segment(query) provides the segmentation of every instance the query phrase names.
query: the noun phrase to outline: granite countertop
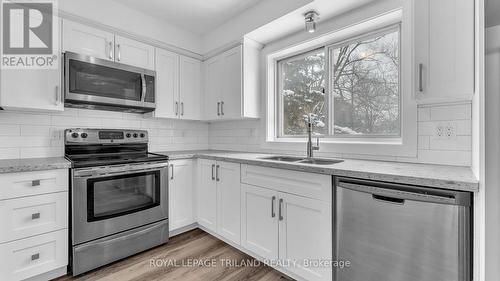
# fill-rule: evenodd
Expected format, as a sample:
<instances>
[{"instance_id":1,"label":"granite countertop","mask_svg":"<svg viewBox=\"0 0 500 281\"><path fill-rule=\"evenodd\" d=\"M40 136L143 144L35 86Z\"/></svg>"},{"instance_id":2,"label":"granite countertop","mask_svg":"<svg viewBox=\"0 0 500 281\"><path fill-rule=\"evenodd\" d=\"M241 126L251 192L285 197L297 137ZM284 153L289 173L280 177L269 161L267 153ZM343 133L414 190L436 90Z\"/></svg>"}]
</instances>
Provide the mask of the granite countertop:
<instances>
[{"instance_id":1,"label":"granite countertop","mask_svg":"<svg viewBox=\"0 0 500 281\"><path fill-rule=\"evenodd\" d=\"M279 168L316 173L359 178L405 184L418 185L438 188L469 191L476 192L479 190L479 184L470 167L424 164L407 163L383 161L342 159L345 161L343 162L331 165L316 165L297 163L283 162L261 159L263 157L273 156L270 154L248 153L223 151L205 150L193 150L189 151L169 151L157 152L163 154L168 155L170 160L194 158L200 158L264 166L274 168Z\"/></svg>"},{"instance_id":2,"label":"granite countertop","mask_svg":"<svg viewBox=\"0 0 500 281\"><path fill-rule=\"evenodd\" d=\"M44 170L59 169L66 169L71 167L71 163L63 157L49 157L47 158L36 158L14 159L6 159L0 160L0 174L3 173L25 172L34 171Z\"/></svg>"},{"instance_id":3,"label":"granite countertop","mask_svg":"<svg viewBox=\"0 0 500 281\"><path fill-rule=\"evenodd\" d=\"M330 175L352 177L374 180L439 188L477 192L479 188L478 181L469 167L391 162L386 161L358 160L344 159L344 162L331 165L317 165L267 160L261 158L272 156L272 154L237 152L210 150L187 150L185 151L164 151L155 153L168 155L170 160L198 158L209 159L270 167ZM0 173L24 172L31 171L70 168L72 164L63 157L12 159L0 160Z\"/></svg>"}]
</instances>

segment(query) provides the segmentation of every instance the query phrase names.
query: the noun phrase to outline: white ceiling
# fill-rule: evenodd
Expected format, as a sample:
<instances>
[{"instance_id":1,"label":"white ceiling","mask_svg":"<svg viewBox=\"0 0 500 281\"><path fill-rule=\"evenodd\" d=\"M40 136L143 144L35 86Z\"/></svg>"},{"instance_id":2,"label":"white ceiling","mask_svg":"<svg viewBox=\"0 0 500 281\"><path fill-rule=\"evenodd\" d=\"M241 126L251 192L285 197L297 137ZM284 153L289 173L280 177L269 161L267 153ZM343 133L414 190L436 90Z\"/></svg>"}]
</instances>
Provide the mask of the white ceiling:
<instances>
[{"instance_id":1,"label":"white ceiling","mask_svg":"<svg viewBox=\"0 0 500 281\"><path fill-rule=\"evenodd\" d=\"M161 18L170 23L178 26L186 30L199 34L204 34L222 24L231 18L236 16L263 0L119 0L118 3L143 12L150 15Z\"/></svg>"},{"instance_id":2,"label":"white ceiling","mask_svg":"<svg viewBox=\"0 0 500 281\"><path fill-rule=\"evenodd\" d=\"M485 14L486 27L492 27L490 26L500 25L500 1L496 0L486 0L486 7L485 11L486 15Z\"/></svg>"}]
</instances>

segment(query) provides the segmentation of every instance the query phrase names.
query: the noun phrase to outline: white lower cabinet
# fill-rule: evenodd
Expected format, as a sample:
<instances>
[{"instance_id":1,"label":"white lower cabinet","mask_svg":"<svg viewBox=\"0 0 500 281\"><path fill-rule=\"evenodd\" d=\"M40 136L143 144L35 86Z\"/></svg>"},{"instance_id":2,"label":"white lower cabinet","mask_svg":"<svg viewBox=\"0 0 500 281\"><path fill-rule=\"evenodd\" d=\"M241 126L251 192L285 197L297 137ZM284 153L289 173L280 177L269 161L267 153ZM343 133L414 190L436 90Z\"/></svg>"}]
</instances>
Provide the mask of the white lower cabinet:
<instances>
[{"instance_id":1,"label":"white lower cabinet","mask_svg":"<svg viewBox=\"0 0 500 281\"><path fill-rule=\"evenodd\" d=\"M241 193L241 220L242 226L241 245L245 248L253 252L266 259L278 260L279 252L279 241L278 224L276 202L278 196L278 192L268 189L242 184Z\"/></svg>"},{"instance_id":2,"label":"white lower cabinet","mask_svg":"<svg viewBox=\"0 0 500 281\"><path fill-rule=\"evenodd\" d=\"M2 187L0 194L0 220L2 224L0 231L0 280L22 280L51 272L66 267L68 263L68 170L63 168L58 170L38 171L0 174L0 183Z\"/></svg>"},{"instance_id":3,"label":"white lower cabinet","mask_svg":"<svg viewBox=\"0 0 500 281\"><path fill-rule=\"evenodd\" d=\"M324 190L328 186L332 188L331 177L327 180L324 175L301 173L301 178L297 178L297 183L291 184L289 180L296 177L297 172L284 170L267 168L242 165L242 182L253 182L259 185L242 184L241 197L242 246L246 249L265 259L278 260L287 266L282 267L287 271L306 280L332 280L332 269L329 263L332 258L332 210L331 191ZM331 197L314 198L319 195L329 193ZM301 190L294 187L300 183L303 185ZM282 190L299 193L299 195L289 193ZM289 188L287 182L292 188Z\"/></svg>"},{"instance_id":4,"label":"white lower cabinet","mask_svg":"<svg viewBox=\"0 0 500 281\"><path fill-rule=\"evenodd\" d=\"M278 208L282 214L280 218L278 214L279 226L279 259L296 262L295 266L286 269L308 280L332 280L332 268L318 263L319 262L329 262L332 258L332 204L322 201L284 193L279 193Z\"/></svg>"},{"instance_id":5,"label":"white lower cabinet","mask_svg":"<svg viewBox=\"0 0 500 281\"><path fill-rule=\"evenodd\" d=\"M240 244L241 225L240 220L240 164L236 163L222 162L216 162L216 169L217 193L217 233L223 237L237 244Z\"/></svg>"},{"instance_id":6,"label":"white lower cabinet","mask_svg":"<svg viewBox=\"0 0 500 281\"><path fill-rule=\"evenodd\" d=\"M200 225L216 233L217 201L215 171L216 167L215 161L202 159L198 159L198 173L197 196L197 220Z\"/></svg>"},{"instance_id":7,"label":"white lower cabinet","mask_svg":"<svg viewBox=\"0 0 500 281\"><path fill-rule=\"evenodd\" d=\"M194 223L193 208L193 177L194 169L193 160L176 160L170 161L169 182L168 190L169 194L169 225L170 231L184 227Z\"/></svg>"},{"instance_id":8,"label":"white lower cabinet","mask_svg":"<svg viewBox=\"0 0 500 281\"><path fill-rule=\"evenodd\" d=\"M240 244L240 231L241 227L240 220L240 164L210 160L200 159L198 163L198 169L199 173L197 213L198 223L202 226L216 233L234 243Z\"/></svg>"}]
</instances>

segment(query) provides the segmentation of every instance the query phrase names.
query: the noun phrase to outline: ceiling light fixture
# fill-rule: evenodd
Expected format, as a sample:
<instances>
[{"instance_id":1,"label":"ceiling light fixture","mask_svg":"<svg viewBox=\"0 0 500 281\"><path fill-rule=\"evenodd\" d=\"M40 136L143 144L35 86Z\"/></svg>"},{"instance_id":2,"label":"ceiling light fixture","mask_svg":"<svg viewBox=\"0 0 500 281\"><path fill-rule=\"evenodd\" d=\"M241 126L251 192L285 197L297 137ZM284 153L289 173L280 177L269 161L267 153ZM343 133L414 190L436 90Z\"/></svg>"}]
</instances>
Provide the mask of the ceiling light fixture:
<instances>
[{"instance_id":1,"label":"ceiling light fixture","mask_svg":"<svg viewBox=\"0 0 500 281\"><path fill-rule=\"evenodd\" d=\"M316 30L316 24L315 20L319 19L319 13L313 10L309 11L304 14L305 20L305 27L306 31L310 33L314 33Z\"/></svg>"}]
</instances>

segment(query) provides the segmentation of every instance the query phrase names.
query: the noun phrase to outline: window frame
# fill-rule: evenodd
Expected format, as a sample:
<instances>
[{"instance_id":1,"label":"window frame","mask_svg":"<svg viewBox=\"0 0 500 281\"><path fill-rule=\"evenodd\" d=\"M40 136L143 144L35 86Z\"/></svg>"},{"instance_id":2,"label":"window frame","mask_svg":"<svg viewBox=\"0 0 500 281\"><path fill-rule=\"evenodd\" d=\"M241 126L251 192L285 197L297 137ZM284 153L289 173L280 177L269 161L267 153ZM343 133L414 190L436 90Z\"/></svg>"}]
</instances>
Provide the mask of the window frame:
<instances>
[{"instance_id":1,"label":"window frame","mask_svg":"<svg viewBox=\"0 0 500 281\"><path fill-rule=\"evenodd\" d=\"M274 83L276 88L274 93L275 97L275 123L274 138L279 141L302 139L308 135L288 135L282 134L283 130L283 108L282 104L283 98L281 94L282 90L281 76L282 72L282 63L304 57L319 50L323 49L325 56L325 72L326 76L325 87L325 93L327 93L328 113L328 135L314 136L324 139L334 141L340 139L346 140L361 141L370 139L385 142L391 142L402 139L404 122L403 121L403 113L404 115L402 92L402 46L402 29L401 22L397 22L380 28L375 28L354 36L349 37L338 40L331 40L318 47L305 49L301 52L297 52L293 54L275 60L275 64L276 74ZM332 51L347 45L381 35L386 35L394 32L398 32L398 58L399 62L398 73L398 105L400 129L398 135L391 135L369 134L360 135L334 134L334 128L335 124L334 117L334 102L331 91L332 72L331 55Z\"/></svg>"}]
</instances>

